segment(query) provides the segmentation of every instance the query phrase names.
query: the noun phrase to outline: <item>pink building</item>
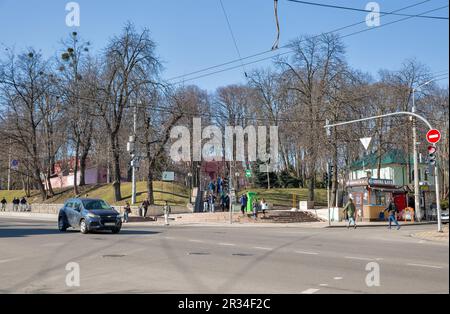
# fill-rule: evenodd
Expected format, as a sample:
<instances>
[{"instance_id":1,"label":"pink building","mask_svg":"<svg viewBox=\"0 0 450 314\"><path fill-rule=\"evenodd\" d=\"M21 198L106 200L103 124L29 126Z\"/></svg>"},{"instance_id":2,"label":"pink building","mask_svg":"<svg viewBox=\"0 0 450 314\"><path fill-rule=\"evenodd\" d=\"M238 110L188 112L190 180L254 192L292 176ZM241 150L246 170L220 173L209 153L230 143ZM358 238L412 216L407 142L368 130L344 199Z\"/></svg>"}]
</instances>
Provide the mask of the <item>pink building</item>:
<instances>
[{"instance_id":1,"label":"pink building","mask_svg":"<svg viewBox=\"0 0 450 314\"><path fill-rule=\"evenodd\" d=\"M58 162L55 166L55 174L51 177L50 181L53 188L61 189L75 186L74 185L73 159L67 163L68 170L63 171L63 162ZM88 161L88 165L85 170L85 183L88 185L94 185L98 184L107 183L107 171L105 167L99 166L92 166ZM77 183L80 184L80 172L78 172L77 177ZM44 183L47 189L48 189L47 183L45 181Z\"/></svg>"}]
</instances>

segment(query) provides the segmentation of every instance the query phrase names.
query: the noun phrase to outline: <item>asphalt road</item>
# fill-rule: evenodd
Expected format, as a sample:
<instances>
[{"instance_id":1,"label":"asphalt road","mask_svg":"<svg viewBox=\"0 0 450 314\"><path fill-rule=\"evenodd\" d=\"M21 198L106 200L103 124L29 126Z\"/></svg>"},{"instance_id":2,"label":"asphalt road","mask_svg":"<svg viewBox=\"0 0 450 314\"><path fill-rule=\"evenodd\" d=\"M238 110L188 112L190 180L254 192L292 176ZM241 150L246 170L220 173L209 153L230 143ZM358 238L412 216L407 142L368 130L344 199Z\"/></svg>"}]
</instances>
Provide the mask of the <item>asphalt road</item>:
<instances>
[{"instance_id":1,"label":"asphalt road","mask_svg":"<svg viewBox=\"0 0 450 314\"><path fill-rule=\"evenodd\" d=\"M419 240L411 237L411 233L432 229L436 226L418 226L389 231L385 228L362 228L357 230L337 229L185 226L127 225L118 236L107 233L83 235L77 232L58 233L55 223L43 221L12 218L0 218L0 293L220 293L296 293L449 293L449 243L437 243ZM80 287L68 287L65 280L71 270L66 271L66 264L74 262L80 266ZM366 282L369 272L365 266L374 262L380 266L380 286L369 287Z\"/></svg>"}]
</instances>

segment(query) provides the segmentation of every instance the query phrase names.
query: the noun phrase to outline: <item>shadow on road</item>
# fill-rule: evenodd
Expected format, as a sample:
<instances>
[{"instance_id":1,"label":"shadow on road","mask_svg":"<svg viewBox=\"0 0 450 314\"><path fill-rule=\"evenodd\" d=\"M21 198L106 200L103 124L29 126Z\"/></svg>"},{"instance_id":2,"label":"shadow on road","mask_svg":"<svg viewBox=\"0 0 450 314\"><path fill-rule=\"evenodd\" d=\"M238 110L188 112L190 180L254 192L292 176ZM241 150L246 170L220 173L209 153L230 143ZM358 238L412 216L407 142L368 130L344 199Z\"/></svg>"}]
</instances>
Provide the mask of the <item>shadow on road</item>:
<instances>
[{"instance_id":1,"label":"shadow on road","mask_svg":"<svg viewBox=\"0 0 450 314\"><path fill-rule=\"evenodd\" d=\"M63 234L57 229L49 229L51 228L45 229L36 228L30 229L21 228L19 229L13 228L9 228L7 229L0 229L0 239L3 238L27 237L34 236L44 235ZM76 231L67 231L67 233L76 233Z\"/></svg>"},{"instance_id":2,"label":"shadow on road","mask_svg":"<svg viewBox=\"0 0 450 314\"><path fill-rule=\"evenodd\" d=\"M35 236L50 235L57 235L55 234L61 235L81 233L77 230L67 230L65 233L61 232L57 229L49 229L51 228L46 229L36 228L30 229L20 228L12 228L4 229L0 228L0 238L15 238ZM114 235L109 231L105 231L93 232L89 234L102 234L114 236L119 237L122 235L148 235L159 234L160 232L151 231L135 230L123 230L118 234Z\"/></svg>"}]
</instances>

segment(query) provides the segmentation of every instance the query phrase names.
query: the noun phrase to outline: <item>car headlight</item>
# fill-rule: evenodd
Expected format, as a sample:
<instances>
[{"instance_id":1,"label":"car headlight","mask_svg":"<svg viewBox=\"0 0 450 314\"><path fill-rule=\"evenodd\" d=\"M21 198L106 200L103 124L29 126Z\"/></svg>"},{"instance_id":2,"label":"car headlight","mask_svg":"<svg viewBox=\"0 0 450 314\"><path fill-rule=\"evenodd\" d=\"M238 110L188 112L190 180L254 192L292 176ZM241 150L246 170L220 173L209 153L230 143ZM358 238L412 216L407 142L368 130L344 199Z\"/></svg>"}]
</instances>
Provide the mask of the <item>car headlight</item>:
<instances>
[{"instance_id":1,"label":"car headlight","mask_svg":"<svg viewBox=\"0 0 450 314\"><path fill-rule=\"evenodd\" d=\"M88 216L89 218L98 219L101 217L97 215L92 213L89 213Z\"/></svg>"}]
</instances>

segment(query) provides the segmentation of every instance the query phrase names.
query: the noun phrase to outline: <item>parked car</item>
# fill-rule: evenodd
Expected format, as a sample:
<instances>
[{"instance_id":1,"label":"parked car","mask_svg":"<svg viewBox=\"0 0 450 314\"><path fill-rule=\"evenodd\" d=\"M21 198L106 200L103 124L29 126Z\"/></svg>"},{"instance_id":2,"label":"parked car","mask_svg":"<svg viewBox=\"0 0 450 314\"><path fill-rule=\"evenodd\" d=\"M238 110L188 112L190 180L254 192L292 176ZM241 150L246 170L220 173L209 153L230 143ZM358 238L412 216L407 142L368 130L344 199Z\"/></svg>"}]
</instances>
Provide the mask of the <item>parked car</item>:
<instances>
[{"instance_id":1,"label":"parked car","mask_svg":"<svg viewBox=\"0 0 450 314\"><path fill-rule=\"evenodd\" d=\"M449 222L449 212L447 209L445 212L444 210L441 214L441 220L443 224L448 224Z\"/></svg>"},{"instance_id":2,"label":"parked car","mask_svg":"<svg viewBox=\"0 0 450 314\"><path fill-rule=\"evenodd\" d=\"M112 207L104 201L100 199L77 199L79 198L66 201L63 208L60 209L58 217L58 229L62 232L64 232L71 227L76 229L80 228L81 233L86 234L92 231L109 230L116 234L120 232L122 226L121 215Z\"/></svg>"}]
</instances>

